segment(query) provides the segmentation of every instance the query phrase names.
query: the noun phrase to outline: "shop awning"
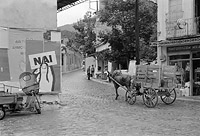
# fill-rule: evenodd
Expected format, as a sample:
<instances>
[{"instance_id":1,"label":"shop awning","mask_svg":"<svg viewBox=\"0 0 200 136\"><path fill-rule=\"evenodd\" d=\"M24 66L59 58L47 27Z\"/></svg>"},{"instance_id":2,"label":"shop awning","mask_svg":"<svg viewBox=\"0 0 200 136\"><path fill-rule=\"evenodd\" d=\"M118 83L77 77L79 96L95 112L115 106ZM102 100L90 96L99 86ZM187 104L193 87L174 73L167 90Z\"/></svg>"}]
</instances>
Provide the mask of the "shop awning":
<instances>
[{"instance_id":1,"label":"shop awning","mask_svg":"<svg viewBox=\"0 0 200 136\"><path fill-rule=\"evenodd\" d=\"M178 46L189 45L200 44L200 37L192 37L190 38L185 39L173 40L166 40L154 42L151 43L151 46Z\"/></svg>"},{"instance_id":2,"label":"shop awning","mask_svg":"<svg viewBox=\"0 0 200 136\"><path fill-rule=\"evenodd\" d=\"M57 0L57 11L59 12L67 9L76 5L84 2L88 0Z\"/></svg>"}]
</instances>

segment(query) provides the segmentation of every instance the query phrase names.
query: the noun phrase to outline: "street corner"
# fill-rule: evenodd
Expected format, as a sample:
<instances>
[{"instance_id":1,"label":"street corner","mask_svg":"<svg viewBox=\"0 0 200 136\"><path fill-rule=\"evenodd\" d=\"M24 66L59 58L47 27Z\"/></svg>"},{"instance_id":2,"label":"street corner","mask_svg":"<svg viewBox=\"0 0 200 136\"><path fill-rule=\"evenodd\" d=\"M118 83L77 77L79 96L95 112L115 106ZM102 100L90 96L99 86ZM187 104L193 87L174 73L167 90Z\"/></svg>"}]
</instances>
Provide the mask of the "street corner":
<instances>
[{"instance_id":1,"label":"street corner","mask_svg":"<svg viewBox=\"0 0 200 136\"><path fill-rule=\"evenodd\" d=\"M62 94L58 93L46 93L42 94L39 94L39 100L43 111L44 110L51 110L60 109L61 107L61 102L60 95Z\"/></svg>"},{"instance_id":2,"label":"street corner","mask_svg":"<svg viewBox=\"0 0 200 136\"><path fill-rule=\"evenodd\" d=\"M40 102L43 103L50 103L48 104L53 103L60 103L60 96L59 98L60 94L61 93L54 93L50 92L52 93L39 93L39 96L38 94Z\"/></svg>"},{"instance_id":3,"label":"street corner","mask_svg":"<svg viewBox=\"0 0 200 136\"><path fill-rule=\"evenodd\" d=\"M41 107L43 111L56 110L60 109L62 106L58 103L49 103L43 102L42 104L41 102Z\"/></svg>"}]
</instances>

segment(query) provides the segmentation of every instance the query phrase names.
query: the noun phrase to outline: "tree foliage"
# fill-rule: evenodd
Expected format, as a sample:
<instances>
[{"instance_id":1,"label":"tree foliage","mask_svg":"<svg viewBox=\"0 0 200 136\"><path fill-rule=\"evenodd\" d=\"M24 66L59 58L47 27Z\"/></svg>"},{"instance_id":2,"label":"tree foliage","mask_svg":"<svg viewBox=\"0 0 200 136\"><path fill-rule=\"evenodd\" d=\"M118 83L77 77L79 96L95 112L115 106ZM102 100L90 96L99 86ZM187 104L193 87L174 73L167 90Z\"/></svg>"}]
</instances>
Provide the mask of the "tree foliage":
<instances>
[{"instance_id":1,"label":"tree foliage","mask_svg":"<svg viewBox=\"0 0 200 136\"><path fill-rule=\"evenodd\" d=\"M87 55L94 53L95 51L94 43L96 39L96 35L94 31L95 24L96 20L96 18L93 18L91 14L91 12L87 12L85 16L84 15L84 19L79 21L75 24L73 25L74 29L78 31L75 35L75 42L79 44L78 45L83 53L84 54L89 54Z\"/></svg>"},{"instance_id":2,"label":"tree foliage","mask_svg":"<svg viewBox=\"0 0 200 136\"><path fill-rule=\"evenodd\" d=\"M106 56L111 61L119 61L122 59L120 58L125 58L129 60L134 58L135 56L135 45L136 47L135 40L135 0L125 0L127 1L119 0L107 0L109 1L105 1L105 8L100 11L99 16L99 21L103 23L105 23L112 28L112 31L108 33L101 32L99 35L100 39L105 42L106 41L110 43L111 49ZM150 41L154 41L156 37L156 33L157 11L157 5L154 3L150 1L146 0L139 0L139 21L138 19L140 32L139 34L140 42L140 58L143 59L149 59L153 60L156 56L156 52L154 48L150 47Z\"/></svg>"}]
</instances>

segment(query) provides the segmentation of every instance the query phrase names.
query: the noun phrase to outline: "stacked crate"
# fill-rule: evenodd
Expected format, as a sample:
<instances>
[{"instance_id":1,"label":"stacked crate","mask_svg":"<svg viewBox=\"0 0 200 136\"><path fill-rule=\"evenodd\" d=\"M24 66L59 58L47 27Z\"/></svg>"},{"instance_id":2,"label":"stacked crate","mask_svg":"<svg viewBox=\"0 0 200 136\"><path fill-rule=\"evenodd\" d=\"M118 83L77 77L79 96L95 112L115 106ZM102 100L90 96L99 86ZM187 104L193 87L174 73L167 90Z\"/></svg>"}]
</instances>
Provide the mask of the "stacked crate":
<instances>
[{"instance_id":1,"label":"stacked crate","mask_svg":"<svg viewBox=\"0 0 200 136\"><path fill-rule=\"evenodd\" d=\"M144 87L159 88L161 87L166 88L173 88L175 84L176 78L176 67L174 66L169 66L151 65L138 65L136 69L136 80L137 82L141 82Z\"/></svg>"}]
</instances>

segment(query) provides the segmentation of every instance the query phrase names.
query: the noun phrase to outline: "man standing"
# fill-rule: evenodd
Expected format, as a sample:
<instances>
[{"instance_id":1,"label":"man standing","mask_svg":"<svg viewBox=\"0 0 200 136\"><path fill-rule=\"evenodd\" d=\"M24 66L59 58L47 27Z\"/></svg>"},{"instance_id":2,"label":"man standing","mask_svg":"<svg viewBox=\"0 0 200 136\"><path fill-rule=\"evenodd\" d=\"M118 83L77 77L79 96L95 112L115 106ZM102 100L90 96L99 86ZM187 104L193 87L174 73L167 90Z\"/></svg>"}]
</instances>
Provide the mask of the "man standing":
<instances>
[{"instance_id":1,"label":"man standing","mask_svg":"<svg viewBox=\"0 0 200 136\"><path fill-rule=\"evenodd\" d=\"M91 70L91 77L95 76L94 75L94 70L95 72L94 65L92 65Z\"/></svg>"},{"instance_id":2,"label":"man standing","mask_svg":"<svg viewBox=\"0 0 200 136\"><path fill-rule=\"evenodd\" d=\"M87 69L87 75L89 81L90 79L91 74L90 71L90 65Z\"/></svg>"}]
</instances>

